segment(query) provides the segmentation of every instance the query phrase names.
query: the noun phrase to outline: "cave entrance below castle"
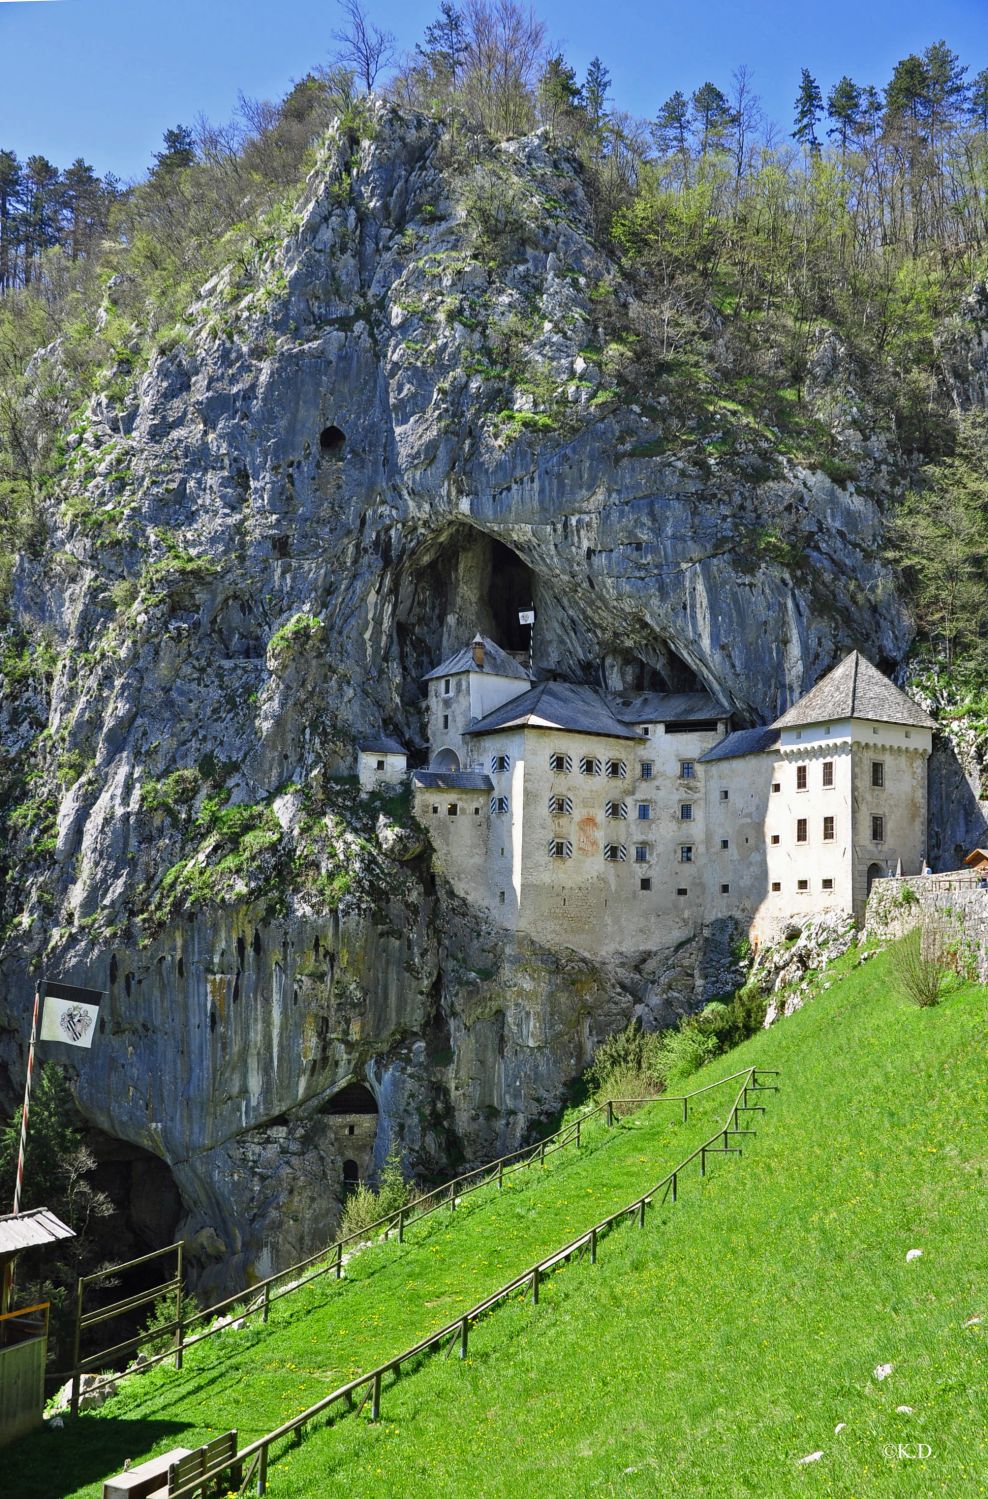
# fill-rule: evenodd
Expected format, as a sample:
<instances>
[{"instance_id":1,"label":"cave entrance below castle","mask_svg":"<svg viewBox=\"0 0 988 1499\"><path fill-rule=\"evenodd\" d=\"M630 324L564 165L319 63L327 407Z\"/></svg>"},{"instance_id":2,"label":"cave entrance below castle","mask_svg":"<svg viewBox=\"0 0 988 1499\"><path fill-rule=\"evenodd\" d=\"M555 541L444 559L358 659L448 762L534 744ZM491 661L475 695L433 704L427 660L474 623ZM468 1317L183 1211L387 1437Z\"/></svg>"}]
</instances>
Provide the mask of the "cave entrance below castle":
<instances>
[{"instance_id":1,"label":"cave entrance below castle","mask_svg":"<svg viewBox=\"0 0 988 1499\"><path fill-rule=\"evenodd\" d=\"M377 1100L365 1084L353 1081L342 1088L323 1104L319 1111L321 1116L331 1122L333 1147L340 1161L341 1179L341 1200L345 1202L360 1182L372 1174L379 1115Z\"/></svg>"},{"instance_id":2,"label":"cave entrance below castle","mask_svg":"<svg viewBox=\"0 0 988 1499\"><path fill-rule=\"evenodd\" d=\"M406 679L415 682L451 654L468 644L479 631L527 665L530 647L538 657L540 606L546 601L538 577L509 545L471 526L459 524L428 543L405 568L401 581L396 625ZM534 608L536 619L534 629L520 623L519 614Z\"/></svg>"}]
</instances>

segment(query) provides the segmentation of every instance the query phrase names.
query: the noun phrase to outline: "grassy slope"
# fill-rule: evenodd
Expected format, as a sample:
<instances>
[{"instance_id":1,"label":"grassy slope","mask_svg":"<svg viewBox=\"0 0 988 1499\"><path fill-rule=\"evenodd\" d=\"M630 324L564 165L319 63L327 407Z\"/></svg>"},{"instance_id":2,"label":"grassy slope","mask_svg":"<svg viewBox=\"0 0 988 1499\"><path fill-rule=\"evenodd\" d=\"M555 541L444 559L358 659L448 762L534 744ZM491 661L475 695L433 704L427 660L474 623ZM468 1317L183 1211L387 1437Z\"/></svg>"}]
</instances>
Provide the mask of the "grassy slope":
<instances>
[{"instance_id":1,"label":"grassy slope","mask_svg":"<svg viewBox=\"0 0 988 1499\"><path fill-rule=\"evenodd\" d=\"M472 1332L468 1363L431 1357L384 1390L382 1423L347 1417L285 1448L269 1475L272 1499L323 1496L514 1496L653 1495L977 1495L988 1492L986 1409L985 1054L987 992L972 986L957 991L936 1011L920 1011L898 996L884 955L853 972L790 1019L713 1064L695 1085L750 1062L784 1068L784 1086L743 1163L716 1161L708 1180L685 1183L678 1206L654 1210L644 1231L623 1227L602 1241L599 1265L566 1268L546 1282L538 1309L519 1301L496 1312ZM296 1310L268 1334L237 1333L190 1374L149 1376L71 1433L36 1439L48 1462L48 1487L18 1486L22 1495L87 1493L80 1482L108 1469L107 1455L146 1448L149 1440L189 1442L188 1423L234 1421L244 1434L274 1421L357 1364L406 1343L432 1312L435 1324L611 1202L633 1196L653 1170L692 1144L679 1126L642 1121L613 1143L546 1177L503 1206L480 1205L446 1230L421 1228L413 1246L372 1251L361 1268L362 1280L304 1317ZM76 1480L52 1488L52 1459L60 1449ZM922 1442L933 1450L926 1462L897 1456L897 1444ZM494 1260L494 1229L519 1249ZM455 1247L473 1267L453 1270L448 1253ZM324 1354L343 1329L348 1328L341 1354ZM821 1461L801 1467L797 1459L820 1449ZM883 1382L872 1372L883 1362L895 1367ZM250 1360L234 1362L249 1339Z\"/></svg>"},{"instance_id":2,"label":"grassy slope","mask_svg":"<svg viewBox=\"0 0 988 1499\"><path fill-rule=\"evenodd\" d=\"M367 1250L348 1266L347 1282L339 1287L329 1276L274 1304L270 1325L229 1332L187 1353L181 1374L166 1366L132 1380L121 1395L58 1434L41 1433L14 1449L28 1471L18 1491L19 1499L98 1499L101 1479L131 1460L177 1445L191 1446L233 1426L244 1442L269 1431L352 1376L419 1340L591 1223L640 1194L714 1128L729 1105L730 1085L697 1101L687 1125L681 1124L678 1106L657 1104L610 1130L596 1120L585 1131L585 1146L561 1151L545 1163L507 1178L502 1199L493 1187L464 1198L454 1216L443 1211L408 1229L405 1245L392 1243Z\"/></svg>"}]
</instances>

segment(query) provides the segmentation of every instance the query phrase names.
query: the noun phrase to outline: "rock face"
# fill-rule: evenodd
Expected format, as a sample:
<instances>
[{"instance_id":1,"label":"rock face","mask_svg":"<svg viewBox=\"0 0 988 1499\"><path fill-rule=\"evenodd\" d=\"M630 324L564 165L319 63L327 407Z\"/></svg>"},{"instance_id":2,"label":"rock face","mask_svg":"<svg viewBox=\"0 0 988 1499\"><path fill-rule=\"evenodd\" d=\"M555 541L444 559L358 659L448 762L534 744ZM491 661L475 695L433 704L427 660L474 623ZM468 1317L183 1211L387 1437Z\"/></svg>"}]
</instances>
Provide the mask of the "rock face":
<instances>
[{"instance_id":1,"label":"rock face","mask_svg":"<svg viewBox=\"0 0 988 1499\"><path fill-rule=\"evenodd\" d=\"M25 559L15 575L13 615L29 644L48 643L2 698L5 788L16 810L6 907L2 1052L10 1105L21 1068L31 966L107 989L100 1035L84 1061L66 1050L83 1113L101 1130L161 1155L180 1186L188 1235L210 1287L266 1272L319 1245L338 1215L339 1165L321 1109L346 1081L367 1082L379 1105L378 1159L395 1133L414 1167L431 1171L517 1144L534 1119L555 1110L601 1036L637 1016L662 1024L730 984L731 933L709 932L679 951L662 942L603 971L577 953L506 940L437 884L405 806L360 799L351 783L356 739L384 733L423 748L421 674L477 628L516 647L517 607L535 603L534 664L608 686L705 685L749 721L774 716L854 644L883 666L902 657L909 625L879 553L880 515L874 500L810 471L663 457L673 416L634 393L621 373L631 293L597 247L577 167L537 138L499 148L484 165L452 162L440 126L380 109L372 141L331 140L299 206L245 270L218 277L123 398L97 397L69 439L65 485L44 563ZM476 206L486 193L508 202L514 228L493 238ZM824 349L814 378L824 383L840 357ZM880 444L858 459L882 473Z\"/></svg>"}]
</instances>

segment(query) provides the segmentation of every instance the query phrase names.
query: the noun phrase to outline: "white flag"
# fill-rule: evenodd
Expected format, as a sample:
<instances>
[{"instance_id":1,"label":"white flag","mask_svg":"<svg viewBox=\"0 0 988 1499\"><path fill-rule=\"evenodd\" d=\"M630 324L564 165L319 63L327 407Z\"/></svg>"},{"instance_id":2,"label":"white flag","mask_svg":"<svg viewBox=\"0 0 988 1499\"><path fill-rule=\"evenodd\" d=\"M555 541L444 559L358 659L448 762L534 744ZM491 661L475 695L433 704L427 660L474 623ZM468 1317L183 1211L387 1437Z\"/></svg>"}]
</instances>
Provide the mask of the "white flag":
<instances>
[{"instance_id":1,"label":"white flag","mask_svg":"<svg viewBox=\"0 0 988 1499\"><path fill-rule=\"evenodd\" d=\"M40 1034L41 1041L55 1041L87 1048L91 1046L99 1013L99 1005L71 999L67 1000L46 995Z\"/></svg>"}]
</instances>

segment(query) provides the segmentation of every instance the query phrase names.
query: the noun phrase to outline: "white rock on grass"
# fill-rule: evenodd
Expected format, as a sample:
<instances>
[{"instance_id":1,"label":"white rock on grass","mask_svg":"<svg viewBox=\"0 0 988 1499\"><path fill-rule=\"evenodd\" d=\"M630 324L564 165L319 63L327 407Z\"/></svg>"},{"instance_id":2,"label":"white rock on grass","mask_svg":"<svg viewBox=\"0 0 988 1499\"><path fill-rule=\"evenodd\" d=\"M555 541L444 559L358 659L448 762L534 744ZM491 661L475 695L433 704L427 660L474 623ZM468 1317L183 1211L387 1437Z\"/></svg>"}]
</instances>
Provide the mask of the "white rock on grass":
<instances>
[{"instance_id":1,"label":"white rock on grass","mask_svg":"<svg viewBox=\"0 0 988 1499\"><path fill-rule=\"evenodd\" d=\"M822 1450L818 1450L799 1459L797 1465L804 1465L818 1461L822 1458L824 1454Z\"/></svg>"},{"instance_id":2,"label":"white rock on grass","mask_svg":"<svg viewBox=\"0 0 988 1499\"><path fill-rule=\"evenodd\" d=\"M906 1405L900 1405L896 1407L896 1413L909 1414L913 1414L913 1407Z\"/></svg>"},{"instance_id":3,"label":"white rock on grass","mask_svg":"<svg viewBox=\"0 0 988 1499\"><path fill-rule=\"evenodd\" d=\"M877 1380L882 1381L892 1373L894 1367L892 1363L885 1363L876 1367L874 1371L874 1376Z\"/></svg>"},{"instance_id":4,"label":"white rock on grass","mask_svg":"<svg viewBox=\"0 0 988 1499\"><path fill-rule=\"evenodd\" d=\"M834 1429L835 1435L840 1433L845 1428L847 1423L842 1421L837 1424Z\"/></svg>"},{"instance_id":5,"label":"white rock on grass","mask_svg":"<svg viewBox=\"0 0 988 1499\"><path fill-rule=\"evenodd\" d=\"M981 1315L973 1315L966 1320L963 1325L964 1327L968 1327L980 1325L982 1321Z\"/></svg>"},{"instance_id":6,"label":"white rock on grass","mask_svg":"<svg viewBox=\"0 0 988 1499\"><path fill-rule=\"evenodd\" d=\"M906 1261L909 1262L922 1257L923 1251L917 1248L912 1248L907 1251L906 1256Z\"/></svg>"}]
</instances>

